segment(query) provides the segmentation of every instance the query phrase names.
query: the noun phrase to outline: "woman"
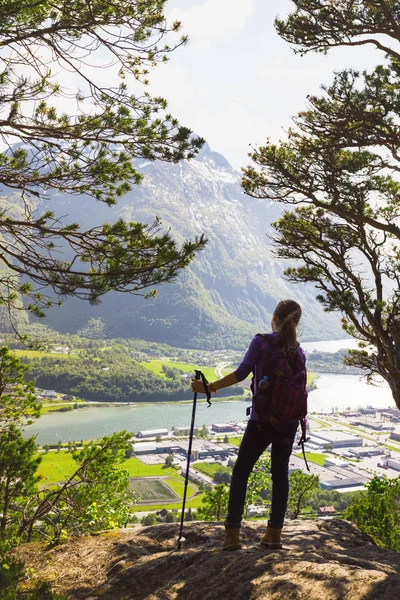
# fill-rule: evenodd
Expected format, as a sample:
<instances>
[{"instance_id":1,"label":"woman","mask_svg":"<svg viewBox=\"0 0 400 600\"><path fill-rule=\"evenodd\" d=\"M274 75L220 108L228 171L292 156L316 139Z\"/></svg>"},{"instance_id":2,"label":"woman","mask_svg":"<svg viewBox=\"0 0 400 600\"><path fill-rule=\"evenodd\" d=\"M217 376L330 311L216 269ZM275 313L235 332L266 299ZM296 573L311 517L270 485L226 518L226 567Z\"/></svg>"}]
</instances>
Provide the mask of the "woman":
<instances>
[{"instance_id":1,"label":"woman","mask_svg":"<svg viewBox=\"0 0 400 600\"><path fill-rule=\"evenodd\" d=\"M233 470L229 498L228 513L225 523L225 539L223 545L223 550L235 550L241 548L239 534L244 509L248 478L257 460L271 443L271 460L272 494L270 517L267 530L260 543L275 549L282 548L281 533L287 506L289 488L288 473L289 460L299 422L279 425L279 429L268 421L262 421L255 410L253 397L253 403L249 421L239 449L238 457ZM272 334L276 339L277 346L284 351L289 363L300 357L305 366L305 356L297 341L297 328L302 312L298 303L292 300L284 300L279 302L274 311L271 323ZM213 392L232 385L243 380L253 371L257 371L265 361L265 352L271 354L271 348L262 336L257 335L253 339L242 362L236 371L214 382L208 384L208 391ZM204 392L203 383L199 380L192 379L192 391Z\"/></svg>"}]
</instances>

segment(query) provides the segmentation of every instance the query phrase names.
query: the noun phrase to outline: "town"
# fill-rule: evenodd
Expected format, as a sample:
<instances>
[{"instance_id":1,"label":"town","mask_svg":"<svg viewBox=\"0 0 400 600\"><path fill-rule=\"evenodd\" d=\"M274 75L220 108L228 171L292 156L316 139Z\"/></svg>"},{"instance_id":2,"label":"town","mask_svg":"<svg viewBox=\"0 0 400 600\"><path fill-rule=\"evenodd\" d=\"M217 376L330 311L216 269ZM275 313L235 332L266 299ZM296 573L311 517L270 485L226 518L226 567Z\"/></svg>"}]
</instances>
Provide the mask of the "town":
<instances>
[{"instance_id":1,"label":"town","mask_svg":"<svg viewBox=\"0 0 400 600\"><path fill-rule=\"evenodd\" d=\"M400 472L400 411L396 409L378 409L367 407L359 411L325 414L310 414L307 422L308 440L306 446L306 455L311 474L319 475L321 488L341 492L362 490L364 485L375 476L393 478L398 477ZM197 469L203 463L213 463L225 466L233 466L246 423L241 422L235 423L215 423L208 427L204 426L194 439L190 463L189 478L193 483L198 484L202 481L211 485L213 480ZM161 429L137 432L133 442L134 456L146 465L164 464L167 456L172 457L171 461L180 469L183 476L186 469L189 427L175 427L172 431ZM306 465L300 448L295 442L288 472L299 470L307 473Z\"/></svg>"}]
</instances>

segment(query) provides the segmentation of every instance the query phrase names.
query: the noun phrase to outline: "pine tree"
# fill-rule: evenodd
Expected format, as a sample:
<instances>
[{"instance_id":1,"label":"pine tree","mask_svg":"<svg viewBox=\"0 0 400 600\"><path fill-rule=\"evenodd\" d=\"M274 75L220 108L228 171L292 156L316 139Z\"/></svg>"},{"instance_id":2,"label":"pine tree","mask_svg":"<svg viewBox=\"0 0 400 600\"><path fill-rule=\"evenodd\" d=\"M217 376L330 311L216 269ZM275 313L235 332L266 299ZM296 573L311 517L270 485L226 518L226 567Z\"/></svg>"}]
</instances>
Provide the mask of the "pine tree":
<instances>
[{"instance_id":1,"label":"pine tree","mask_svg":"<svg viewBox=\"0 0 400 600\"><path fill-rule=\"evenodd\" d=\"M321 292L317 297L327 311L341 311L344 330L360 341L359 350L351 351L346 363L364 369L369 380L377 373L389 383L396 405L400 407L400 261L399 245L400 185L397 175L400 170L399 140L400 90L400 55L392 42L400 41L399 19L400 9L398 2L381 2L344 0L334 4L329 0L300 0L295 2L296 8L285 20L276 20L277 32L301 53L313 51L326 52L332 47L371 44L385 52L385 64L379 65L371 72L359 73L351 69L336 73L332 85L323 86L321 96L308 96L309 108L297 115L285 141L278 144L267 143L251 154L256 166L245 169L243 185L247 193L258 198L268 198L291 206L275 224L276 254L297 264L285 270L287 280L296 283L312 283Z\"/></svg>"},{"instance_id":2,"label":"pine tree","mask_svg":"<svg viewBox=\"0 0 400 600\"><path fill-rule=\"evenodd\" d=\"M99 224L86 231L81 230L79 224L64 219L48 202L50 195L65 194L71 196L71 206L83 195L111 206L143 178L133 159L159 160L174 162L194 156L204 142L168 113L166 99L152 96L142 87L147 84L149 71L167 60L170 53L187 41L185 36L179 38L180 22L167 23L163 12L166 0L99 0L93 3L74 0L64 2L5 0L0 5L0 134L2 142L0 154L0 181L3 189L0 204L0 301L10 311L27 308L40 317L56 298L71 295L95 303L109 290L135 293L174 278L181 268L185 267L205 242L203 237L177 245L170 234L163 232L160 221L155 217L152 225L120 220L111 224ZM49 209L43 210L44 200Z\"/></svg>"}]
</instances>

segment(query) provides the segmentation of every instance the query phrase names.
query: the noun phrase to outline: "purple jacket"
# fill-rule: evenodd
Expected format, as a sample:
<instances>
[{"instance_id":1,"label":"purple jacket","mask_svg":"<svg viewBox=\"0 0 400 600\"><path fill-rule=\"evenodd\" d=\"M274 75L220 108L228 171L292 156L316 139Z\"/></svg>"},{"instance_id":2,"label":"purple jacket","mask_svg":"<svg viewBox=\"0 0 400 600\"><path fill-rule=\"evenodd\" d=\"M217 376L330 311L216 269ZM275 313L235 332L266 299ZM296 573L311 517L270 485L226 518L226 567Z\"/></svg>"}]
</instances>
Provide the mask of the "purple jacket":
<instances>
[{"instance_id":1,"label":"purple jacket","mask_svg":"<svg viewBox=\"0 0 400 600\"><path fill-rule=\"evenodd\" d=\"M243 381L255 368L255 371L262 368L263 358L264 353L270 351L270 345L259 335L253 338L247 351L241 363L234 373L238 382ZM254 405L253 404L250 416L250 420L260 420L254 409ZM306 359L304 352L299 345L299 350L305 363ZM272 335L277 336L279 332L272 332Z\"/></svg>"}]
</instances>

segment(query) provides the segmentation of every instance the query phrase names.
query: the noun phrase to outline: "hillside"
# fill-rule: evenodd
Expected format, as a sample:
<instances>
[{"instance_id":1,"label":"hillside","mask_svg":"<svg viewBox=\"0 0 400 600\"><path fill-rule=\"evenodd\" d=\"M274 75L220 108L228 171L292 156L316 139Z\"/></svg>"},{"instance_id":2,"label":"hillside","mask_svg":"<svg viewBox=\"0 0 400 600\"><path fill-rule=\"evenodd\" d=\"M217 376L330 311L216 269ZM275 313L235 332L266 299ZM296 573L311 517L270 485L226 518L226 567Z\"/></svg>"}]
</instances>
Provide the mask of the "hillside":
<instances>
[{"instance_id":1,"label":"hillside","mask_svg":"<svg viewBox=\"0 0 400 600\"><path fill-rule=\"evenodd\" d=\"M260 546L259 537L267 523L246 522L243 527L244 549L236 552L220 552L223 529L222 523L191 522L185 524L184 534L186 539L180 551L176 550L177 524L133 528L96 536L71 539L65 544L48 551L38 544L26 544L17 551L32 570L31 584L41 580L49 581L52 589L67 596L69 600L176 600L295 600L392 600L400 596L400 554L378 548L353 525L344 521L291 521L285 527L283 539L285 550L278 551L268 550Z\"/></svg>"},{"instance_id":2,"label":"hillside","mask_svg":"<svg viewBox=\"0 0 400 600\"><path fill-rule=\"evenodd\" d=\"M282 280L283 263L274 257L268 236L271 232L271 222L279 218L282 207L270 201L261 202L245 196L240 186L240 174L231 167L224 157L205 146L196 159L174 165L160 162L138 161L137 166L144 176L143 182L120 200L117 205L111 208L86 198L73 198L61 195L41 202L38 211L53 210L67 222L78 222L84 227L120 218L152 223L156 215L161 217L164 229L170 229L177 241L205 233L209 241L207 248L196 257L191 266L180 275L174 283L161 285L157 299L147 299L121 294L108 294L98 307L69 299L65 299L63 309L55 308L50 311L45 323L63 332L73 333L86 326L90 318L101 319L104 325L104 334L108 337L134 337L189 348L244 348L256 331L268 329L272 312L278 300L287 297L297 298L304 307L303 339L329 339L342 337L338 315L326 314L315 300L315 292L311 286L293 286Z\"/></svg>"}]
</instances>

